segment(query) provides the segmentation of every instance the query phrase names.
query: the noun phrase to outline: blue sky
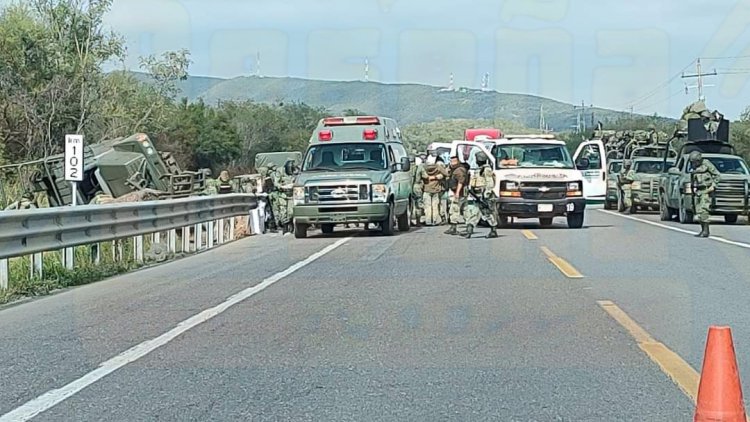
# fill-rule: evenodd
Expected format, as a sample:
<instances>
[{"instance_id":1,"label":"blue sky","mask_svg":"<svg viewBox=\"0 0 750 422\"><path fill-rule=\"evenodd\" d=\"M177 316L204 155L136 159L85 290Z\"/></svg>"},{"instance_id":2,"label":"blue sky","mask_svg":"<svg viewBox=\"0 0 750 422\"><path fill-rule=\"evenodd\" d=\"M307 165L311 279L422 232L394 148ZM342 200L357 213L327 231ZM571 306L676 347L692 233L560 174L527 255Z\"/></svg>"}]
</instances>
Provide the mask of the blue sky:
<instances>
[{"instance_id":1,"label":"blue sky","mask_svg":"<svg viewBox=\"0 0 750 422\"><path fill-rule=\"evenodd\" d=\"M636 112L678 116L684 106L697 97L695 89L685 95L684 86L698 81L679 78L680 71L695 72L695 58L750 56L750 0L706 2L701 0L617 0L508 0L502 1L374 0L116 0L106 23L127 38L129 55L126 66L137 68L138 56L187 47L192 54L191 74L230 77L254 73L256 53L260 52L262 74L270 76L292 76L322 79L363 79L363 58L370 57L370 80L447 85L451 71L458 86L480 87L483 73L490 72L491 88L503 92L530 93L573 103L627 110L631 105ZM750 57L738 59L702 60L705 72L715 69L721 74L706 78L705 93L709 107L718 109L734 119L750 104Z\"/></svg>"}]
</instances>

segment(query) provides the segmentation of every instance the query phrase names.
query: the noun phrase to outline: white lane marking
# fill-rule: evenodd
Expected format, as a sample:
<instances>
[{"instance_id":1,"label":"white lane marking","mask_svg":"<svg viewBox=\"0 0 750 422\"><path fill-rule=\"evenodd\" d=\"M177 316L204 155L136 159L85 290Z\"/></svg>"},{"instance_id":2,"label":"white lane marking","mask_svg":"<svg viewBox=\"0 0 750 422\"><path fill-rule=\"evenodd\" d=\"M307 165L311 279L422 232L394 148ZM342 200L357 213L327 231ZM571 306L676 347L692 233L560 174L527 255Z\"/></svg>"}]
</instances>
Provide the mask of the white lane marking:
<instances>
[{"instance_id":1,"label":"white lane marking","mask_svg":"<svg viewBox=\"0 0 750 422\"><path fill-rule=\"evenodd\" d=\"M699 233L692 231L683 229L635 217L628 215L623 215L612 211L600 209L598 211L615 216L632 220L658 227L682 233L693 235ZM750 249L750 244L741 242L734 241L719 237L714 236L710 236L709 239L719 242L748 249Z\"/></svg>"},{"instance_id":2,"label":"white lane marking","mask_svg":"<svg viewBox=\"0 0 750 422\"><path fill-rule=\"evenodd\" d=\"M21 421L26 421L51 408L115 371L147 355L160 347L165 345L180 335L224 312L233 306L249 298L311 263L349 241L351 237L342 239L282 271L267 278L257 285L244 290L230 297L222 303L214 307L203 311L181 322L174 328L158 337L141 343L103 363L96 369L86 374L82 377L58 389L51 390L0 417L0 422Z\"/></svg>"}]
</instances>

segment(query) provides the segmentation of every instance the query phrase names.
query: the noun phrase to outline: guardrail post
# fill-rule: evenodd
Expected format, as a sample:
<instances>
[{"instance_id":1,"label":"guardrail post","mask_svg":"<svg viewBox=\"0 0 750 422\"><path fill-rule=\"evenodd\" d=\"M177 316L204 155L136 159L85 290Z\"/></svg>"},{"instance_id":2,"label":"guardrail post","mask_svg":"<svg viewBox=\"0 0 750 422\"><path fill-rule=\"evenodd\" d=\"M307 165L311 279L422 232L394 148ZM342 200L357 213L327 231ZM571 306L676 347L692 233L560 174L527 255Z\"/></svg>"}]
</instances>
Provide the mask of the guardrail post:
<instances>
[{"instance_id":1,"label":"guardrail post","mask_svg":"<svg viewBox=\"0 0 750 422\"><path fill-rule=\"evenodd\" d=\"M218 244L220 245L224 243L225 226L224 224L225 220L223 218L218 220Z\"/></svg>"},{"instance_id":2,"label":"guardrail post","mask_svg":"<svg viewBox=\"0 0 750 422\"><path fill-rule=\"evenodd\" d=\"M41 279L43 276L43 253L36 253L31 256L30 269L31 278L33 279L36 275Z\"/></svg>"},{"instance_id":3,"label":"guardrail post","mask_svg":"<svg viewBox=\"0 0 750 422\"><path fill-rule=\"evenodd\" d=\"M101 246L100 242L95 244L91 245L91 253L92 257L91 258L94 265L99 265L101 261Z\"/></svg>"},{"instance_id":4,"label":"guardrail post","mask_svg":"<svg viewBox=\"0 0 750 422\"><path fill-rule=\"evenodd\" d=\"M190 240L189 227L183 227L182 230L182 252L185 253L189 253L190 251Z\"/></svg>"},{"instance_id":5,"label":"guardrail post","mask_svg":"<svg viewBox=\"0 0 750 422\"><path fill-rule=\"evenodd\" d=\"M64 265L67 270L73 270L75 264L74 260L75 252L74 248L66 248L63 250L64 260Z\"/></svg>"},{"instance_id":6,"label":"guardrail post","mask_svg":"<svg viewBox=\"0 0 750 422\"><path fill-rule=\"evenodd\" d=\"M137 263L142 263L144 259L143 243L144 239L142 235L138 236L134 236L134 257Z\"/></svg>"},{"instance_id":7,"label":"guardrail post","mask_svg":"<svg viewBox=\"0 0 750 422\"><path fill-rule=\"evenodd\" d=\"M195 251L197 252L202 249L202 223L199 223L195 225Z\"/></svg>"},{"instance_id":8,"label":"guardrail post","mask_svg":"<svg viewBox=\"0 0 750 422\"><path fill-rule=\"evenodd\" d=\"M216 221L212 220L207 222L207 249L209 249L213 248L214 244L214 234L215 230L214 229L215 222Z\"/></svg>"},{"instance_id":9,"label":"guardrail post","mask_svg":"<svg viewBox=\"0 0 750 422\"><path fill-rule=\"evenodd\" d=\"M235 223L236 217L231 217L229 221L230 221L229 234L229 241L233 241L235 238Z\"/></svg>"},{"instance_id":10,"label":"guardrail post","mask_svg":"<svg viewBox=\"0 0 750 422\"><path fill-rule=\"evenodd\" d=\"M176 251L176 231L177 230L173 229L168 231L167 236L167 242L168 252L171 253L175 253Z\"/></svg>"},{"instance_id":11,"label":"guardrail post","mask_svg":"<svg viewBox=\"0 0 750 422\"><path fill-rule=\"evenodd\" d=\"M161 233L159 232L157 232L152 234L152 244L155 244L160 243L161 239Z\"/></svg>"},{"instance_id":12,"label":"guardrail post","mask_svg":"<svg viewBox=\"0 0 750 422\"><path fill-rule=\"evenodd\" d=\"M0 289L4 290L9 287L9 270L8 259L0 259Z\"/></svg>"}]
</instances>

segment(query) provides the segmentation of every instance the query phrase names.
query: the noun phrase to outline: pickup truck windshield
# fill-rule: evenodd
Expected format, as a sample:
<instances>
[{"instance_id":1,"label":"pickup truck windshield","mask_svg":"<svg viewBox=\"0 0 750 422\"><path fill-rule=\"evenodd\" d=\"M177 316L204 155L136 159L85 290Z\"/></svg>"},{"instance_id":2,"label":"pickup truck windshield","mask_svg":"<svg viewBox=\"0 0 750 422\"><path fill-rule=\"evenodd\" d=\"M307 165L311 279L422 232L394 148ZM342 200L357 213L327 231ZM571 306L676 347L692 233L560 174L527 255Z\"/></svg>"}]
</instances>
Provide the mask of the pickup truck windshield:
<instances>
[{"instance_id":1,"label":"pickup truck windshield","mask_svg":"<svg viewBox=\"0 0 750 422\"><path fill-rule=\"evenodd\" d=\"M304 159L302 171L332 171L354 169L385 170L388 161L385 146L381 143L333 143L331 144L316 145L309 148Z\"/></svg>"},{"instance_id":2,"label":"pickup truck windshield","mask_svg":"<svg viewBox=\"0 0 750 422\"><path fill-rule=\"evenodd\" d=\"M744 160L738 158L720 157L706 157L717 169L720 173L731 174L737 174L748 175L750 172ZM692 166L689 162L687 172L692 171Z\"/></svg>"},{"instance_id":3,"label":"pickup truck windshield","mask_svg":"<svg viewBox=\"0 0 750 422\"><path fill-rule=\"evenodd\" d=\"M659 160L660 161L636 161L634 164L634 169L636 173L649 174L658 174L662 173L663 161ZM674 164L668 161L667 164L668 167Z\"/></svg>"},{"instance_id":4,"label":"pickup truck windshield","mask_svg":"<svg viewBox=\"0 0 750 422\"><path fill-rule=\"evenodd\" d=\"M497 159L498 168L518 167L531 168L563 168L570 169L574 168L572 160L568 151L563 145L551 144L533 144L516 144L496 145L493 149L493 153Z\"/></svg>"},{"instance_id":5,"label":"pickup truck windshield","mask_svg":"<svg viewBox=\"0 0 750 422\"><path fill-rule=\"evenodd\" d=\"M608 172L616 174L620 172L622 167L622 162L620 161L616 161L614 162L610 162Z\"/></svg>"}]
</instances>

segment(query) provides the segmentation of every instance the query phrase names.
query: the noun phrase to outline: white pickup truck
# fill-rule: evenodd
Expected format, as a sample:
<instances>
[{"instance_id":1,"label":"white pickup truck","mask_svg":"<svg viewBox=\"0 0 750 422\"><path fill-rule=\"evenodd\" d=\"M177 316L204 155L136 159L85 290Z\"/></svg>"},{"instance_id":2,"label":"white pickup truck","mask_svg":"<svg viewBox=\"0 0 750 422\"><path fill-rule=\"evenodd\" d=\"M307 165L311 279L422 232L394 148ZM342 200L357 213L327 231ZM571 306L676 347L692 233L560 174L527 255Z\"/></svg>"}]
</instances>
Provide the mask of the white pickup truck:
<instances>
[{"instance_id":1,"label":"white pickup truck","mask_svg":"<svg viewBox=\"0 0 750 422\"><path fill-rule=\"evenodd\" d=\"M473 172L477 169L475 155L481 151L488 155L496 176L495 192L497 196L497 210L502 224L506 224L510 217L522 219L529 218L538 218L542 227L551 225L555 217L566 217L568 228L582 228L586 204L583 175L574 162L564 142L556 139L551 135L507 135L502 139L495 140L491 150L481 143L466 141L454 141L450 155L456 154L461 162L468 163ZM582 168L588 168L588 160L582 157L577 165Z\"/></svg>"}]
</instances>

